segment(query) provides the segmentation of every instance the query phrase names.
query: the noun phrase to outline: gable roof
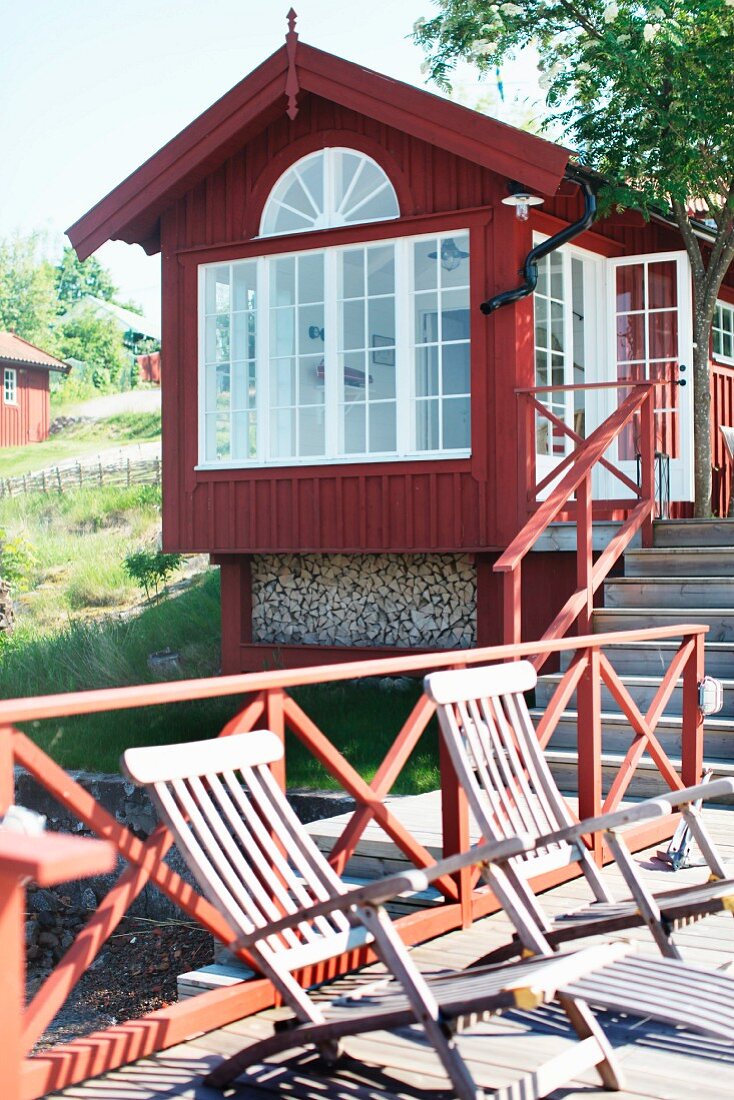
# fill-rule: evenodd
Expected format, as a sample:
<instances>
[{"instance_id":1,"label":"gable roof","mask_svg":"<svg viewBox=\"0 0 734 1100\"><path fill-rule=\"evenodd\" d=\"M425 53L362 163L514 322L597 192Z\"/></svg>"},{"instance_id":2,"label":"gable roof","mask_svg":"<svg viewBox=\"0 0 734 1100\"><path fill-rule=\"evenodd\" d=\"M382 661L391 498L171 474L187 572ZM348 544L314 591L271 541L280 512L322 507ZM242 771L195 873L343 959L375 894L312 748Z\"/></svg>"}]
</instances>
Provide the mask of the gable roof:
<instances>
[{"instance_id":1,"label":"gable roof","mask_svg":"<svg viewBox=\"0 0 734 1100\"><path fill-rule=\"evenodd\" d=\"M94 316L112 319L123 333L128 331L160 341L161 337L161 330L160 323L110 301L104 300L90 294L76 300L63 315L57 318L56 323L63 324L68 321L90 313Z\"/></svg>"},{"instance_id":2,"label":"gable roof","mask_svg":"<svg viewBox=\"0 0 734 1100\"><path fill-rule=\"evenodd\" d=\"M80 259L84 259L109 239L141 244L150 255L159 251L159 218L167 206L221 164L285 110L289 59L284 45L177 135L66 231ZM398 129L549 195L556 191L569 157L569 150L430 93L298 42L295 61L300 95L312 93Z\"/></svg>"},{"instance_id":3,"label":"gable roof","mask_svg":"<svg viewBox=\"0 0 734 1100\"><path fill-rule=\"evenodd\" d=\"M13 333L5 331L0 331L0 362L21 367L28 367L59 371L65 373L69 373L70 366L54 357L27 341Z\"/></svg>"}]
</instances>

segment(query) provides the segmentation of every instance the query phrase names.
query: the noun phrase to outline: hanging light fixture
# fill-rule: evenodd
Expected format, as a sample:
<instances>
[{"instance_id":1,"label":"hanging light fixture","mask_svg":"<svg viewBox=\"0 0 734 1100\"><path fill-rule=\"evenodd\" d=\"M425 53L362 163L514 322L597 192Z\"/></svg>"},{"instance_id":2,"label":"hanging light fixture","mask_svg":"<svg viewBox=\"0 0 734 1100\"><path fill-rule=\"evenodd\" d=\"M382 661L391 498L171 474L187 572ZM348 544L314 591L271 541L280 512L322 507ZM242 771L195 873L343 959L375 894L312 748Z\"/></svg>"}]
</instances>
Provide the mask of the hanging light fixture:
<instances>
[{"instance_id":1,"label":"hanging light fixture","mask_svg":"<svg viewBox=\"0 0 734 1100\"><path fill-rule=\"evenodd\" d=\"M456 270L465 259L469 257L469 253L458 248L453 238L446 238L441 243L440 253L435 251L428 253L428 258L434 259L439 258L443 269L450 272Z\"/></svg>"},{"instance_id":2,"label":"hanging light fixture","mask_svg":"<svg viewBox=\"0 0 734 1100\"><path fill-rule=\"evenodd\" d=\"M519 220L527 221L529 214L529 207L534 206L541 205L545 200L539 196L535 195L516 181L511 181L508 185L509 195L501 200L504 205L514 206L516 210L516 215Z\"/></svg>"}]
</instances>

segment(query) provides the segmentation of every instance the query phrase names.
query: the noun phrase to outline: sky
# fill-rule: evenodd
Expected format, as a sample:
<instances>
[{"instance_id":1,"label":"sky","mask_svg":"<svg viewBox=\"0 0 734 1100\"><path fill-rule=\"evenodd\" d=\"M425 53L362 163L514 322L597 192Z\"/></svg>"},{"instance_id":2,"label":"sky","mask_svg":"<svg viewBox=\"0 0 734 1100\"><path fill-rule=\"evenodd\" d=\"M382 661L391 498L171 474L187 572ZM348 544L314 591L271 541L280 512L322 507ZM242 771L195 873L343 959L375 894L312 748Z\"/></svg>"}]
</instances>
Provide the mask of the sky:
<instances>
[{"instance_id":1,"label":"sky","mask_svg":"<svg viewBox=\"0 0 734 1100\"><path fill-rule=\"evenodd\" d=\"M0 0L0 237L39 230L46 235L49 254L55 260L66 242L63 231L170 139L283 43L289 0L115 0ZM432 0L296 0L300 38L315 46L417 86L426 86L420 71L423 54L408 38L417 18L432 16ZM110 270L123 298L138 301L152 318L160 314L160 267L158 257L147 258L140 247L111 241L96 253ZM521 62L503 73L508 103L515 96L536 95L536 77L531 63ZM485 91L467 68L459 80L461 100L472 106Z\"/></svg>"}]
</instances>

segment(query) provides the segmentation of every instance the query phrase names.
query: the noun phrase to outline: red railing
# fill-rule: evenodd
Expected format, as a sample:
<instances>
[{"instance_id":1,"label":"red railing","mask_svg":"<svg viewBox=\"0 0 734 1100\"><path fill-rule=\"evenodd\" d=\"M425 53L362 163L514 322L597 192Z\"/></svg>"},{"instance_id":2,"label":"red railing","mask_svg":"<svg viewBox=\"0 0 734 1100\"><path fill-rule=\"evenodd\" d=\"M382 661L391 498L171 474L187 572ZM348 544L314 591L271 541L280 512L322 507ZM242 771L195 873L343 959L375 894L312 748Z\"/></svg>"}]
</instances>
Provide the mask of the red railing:
<instances>
[{"instance_id":1,"label":"red railing","mask_svg":"<svg viewBox=\"0 0 734 1100\"><path fill-rule=\"evenodd\" d=\"M706 626L685 626L528 643L521 645L377 660L291 671L269 672L0 702L0 812L13 801L14 767L23 767L96 836L111 843L127 866L54 970L24 1009L19 996L24 955L22 900L28 869L21 873L0 845L0 876L4 887L0 909L0 954L5 974L16 978L0 984L0 1043L4 1100L30 1100L183 1041L194 1033L217 1028L273 1004L275 995L270 983L260 978L205 994L31 1057L30 1051L145 885L152 882L186 914L226 941L233 936L221 914L163 862L172 840L161 825L144 841L135 836L17 727L38 720L226 696L247 696L247 702L221 731L221 736L268 726L282 737L289 728L358 804L329 857L336 868L344 868L370 821L376 821L413 866L424 867L433 863L433 856L384 801L430 721L434 705L422 695L400 730L371 783L362 778L288 692L292 687L369 677L416 675L431 669L535 657L549 651L570 653L570 662L537 728L541 744L546 746L575 691L578 699L577 749L580 817L616 808L627 791L644 752L652 758L664 785L674 790L699 781L702 772L703 730L696 689L703 674L703 642ZM498 908L493 897L469 871L437 881L443 902L400 919L399 928L407 943L417 943L468 923ZM651 703L644 715L631 698L603 650L616 644L682 639ZM442 853L465 851L469 844L469 818L466 803L446 755L440 753ZM603 797L601 685L605 683L629 721L630 745L607 793ZM682 678L683 702L679 766L670 759L655 732L671 694ZM304 984L326 979L370 959L365 950L301 973ZM655 843L673 831L674 818L638 830L631 839L635 849ZM574 868L564 868L537 881L541 888L574 876ZM606 857L598 838L588 841L599 862Z\"/></svg>"},{"instance_id":2,"label":"red railing","mask_svg":"<svg viewBox=\"0 0 734 1100\"><path fill-rule=\"evenodd\" d=\"M520 402L520 453L526 461L521 506L532 510L531 516L492 568L503 575L503 642L516 645L521 639L522 603L522 563L549 525L560 518L576 520L577 583L574 591L541 637L550 640L564 636L575 622L582 634L590 629L594 595L638 530L642 530L643 545L651 545L655 500L654 455L654 389L668 382L621 380L617 382L538 387L517 391ZM537 395L564 392L612 389L631 390L616 410L584 440L540 401ZM551 472L538 483L536 477L536 420L539 415L576 444L576 448L560 460ZM631 423L636 421L642 472L639 486L605 455ZM593 518L624 514L623 524L594 563L592 533ZM615 477L632 495L621 499L592 500L592 482L595 471L603 469ZM533 658L537 668L543 664L549 650ZM539 503L540 495L548 490L548 496Z\"/></svg>"},{"instance_id":3,"label":"red railing","mask_svg":"<svg viewBox=\"0 0 734 1100\"><path fill-rule=\"evenodd\" d=\"M710 366L711 413L712 487L712 507L714 514L723 517L728 517L732 495L732 461L728 454L720 428L721 425L734 427L734 368L713 362Z\"/></svg>"}]
</instances>

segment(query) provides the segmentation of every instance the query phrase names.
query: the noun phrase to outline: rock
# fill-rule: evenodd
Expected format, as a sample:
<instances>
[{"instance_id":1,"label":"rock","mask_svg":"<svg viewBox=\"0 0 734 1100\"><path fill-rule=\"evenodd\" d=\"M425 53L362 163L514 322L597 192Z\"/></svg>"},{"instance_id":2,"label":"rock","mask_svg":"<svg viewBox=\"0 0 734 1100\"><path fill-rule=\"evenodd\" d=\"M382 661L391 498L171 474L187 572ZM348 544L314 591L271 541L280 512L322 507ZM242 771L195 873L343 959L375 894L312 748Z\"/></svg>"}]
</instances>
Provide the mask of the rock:
<instances>
[{"instance_id":1,"label":"rock","mask_svg":"<svg viewBox=\"0 0 734 1100\"><path fill-rule=\"evenodd\" d=\"M36 945L38 941L40 931L38 922L34 920L28 920L25 924L25 938L26 946L29 947Z\"/></svg>"},{"instance_id":2,"label":"rock","mask_svg":"<svg viewBox=\"0 0 734 1100\"><path fill-rule=\"evenodd\" d=\"M28 905L29 909L40 914L43 912L51 912L56 911L59 907L59 903L54 893L48 889L38 889L28 896Z\"/></svg>"},{"instance_id":3,"label":"rock","mask_svg":"<svg viewBox=\"0 0 734 1100\"><path fill-rule=\"evenodd\" d=\"M90 910L96 909L97 905L97 898L94 891L88 887L82 891L81 898L81 904L83 909Z\"/></svg>"},{"instance_id":4,"label":"rock","mask_svg":"<svg viewBox=\"0 0 734 1100\"><path fill-rule=\"evenodd\" d=\"M59 946L60 940L58 936L54 933L49 931L42 931L38 937L38 942L40 946L53 948Z\"/></svg>"}]
</instances>

